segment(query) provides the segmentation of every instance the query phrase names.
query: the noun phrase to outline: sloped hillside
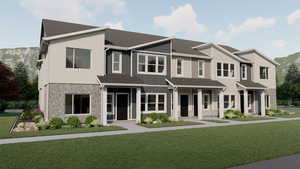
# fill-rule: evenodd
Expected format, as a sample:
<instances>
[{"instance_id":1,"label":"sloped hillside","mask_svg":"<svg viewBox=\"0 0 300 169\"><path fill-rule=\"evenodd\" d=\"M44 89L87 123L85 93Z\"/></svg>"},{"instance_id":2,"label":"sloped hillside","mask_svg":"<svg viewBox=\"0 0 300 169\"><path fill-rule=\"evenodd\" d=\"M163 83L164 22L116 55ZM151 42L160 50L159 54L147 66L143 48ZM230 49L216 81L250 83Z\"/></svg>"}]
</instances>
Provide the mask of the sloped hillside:
<instances>
[{"instance_id":1,"label":"sloped hillside","mask_svg":"<svg viewBox=\"0 0 300 169\"><path fill-rule=\"evenodd\" d=\"M297 53L295 53L290 55L286 57L283 57L275 58L275 62L276 61L281 65L279 66L278 67L277 72L278 84L282 84L284 80L284 78L287 72L288 68L292 63L296 64L300 71L300 52Z\"/></svg>"}]
</instances>

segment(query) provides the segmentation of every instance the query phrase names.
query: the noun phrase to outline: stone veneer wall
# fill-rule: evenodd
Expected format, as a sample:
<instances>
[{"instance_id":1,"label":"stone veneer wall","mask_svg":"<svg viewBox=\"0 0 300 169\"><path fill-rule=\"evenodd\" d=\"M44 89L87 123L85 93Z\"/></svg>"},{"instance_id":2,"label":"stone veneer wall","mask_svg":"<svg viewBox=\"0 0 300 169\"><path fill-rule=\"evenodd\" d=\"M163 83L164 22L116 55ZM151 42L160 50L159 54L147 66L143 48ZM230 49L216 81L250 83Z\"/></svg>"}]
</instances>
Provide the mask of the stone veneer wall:
<instances>
[{"instance_id":1,"label":"stone veneer wall","mask_svg":"<svg viewBox=\"0 0 300 169\"><path fill-rule=\"evenodd\" d=\"M90 96L90 114L80 115L74 115L80 117L78 118L82 121L89 115L93 115L100 119L101 117L100 111L101 113L100 93L101 93L99 85L79 84L49 84L49 89L48 110L48 115L49 113L48 119L50 119L54 117L59 117L65 120L70 116L74 116L72 115L66 115L65 112L65 95L68 94L89 94Z\"/></svg>"}]
</instances>

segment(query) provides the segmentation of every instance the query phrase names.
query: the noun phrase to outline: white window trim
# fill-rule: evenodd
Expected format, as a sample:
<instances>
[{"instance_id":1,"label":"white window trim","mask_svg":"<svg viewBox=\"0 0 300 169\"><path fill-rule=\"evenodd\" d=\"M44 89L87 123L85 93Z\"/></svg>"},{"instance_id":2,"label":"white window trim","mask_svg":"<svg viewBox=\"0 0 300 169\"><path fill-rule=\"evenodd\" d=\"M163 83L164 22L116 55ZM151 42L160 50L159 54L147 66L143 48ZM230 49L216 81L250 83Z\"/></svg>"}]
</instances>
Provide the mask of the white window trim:
<instances>
[{"instance_id":1,"label":"white window trim","mask_svg":"<svg viewBox=\"0 0 300 169\"><path fill-rule=\"evenodd\" d=\"M183 76L183 59L181 58L176 58L176 75L179 76ZM178 60L182 61L181 62L181 72L182 73L178 74Z\"/></svg>"},{"instance_id":2,"label":"white window trim","mask_svg":"<svg viewBox=\"0 0 300 169\"><path fill-rule=\"evenodd\" d=\"M247 70L248 72L247 67L247 65L245 64L241 64L241 76L242 80L247 80L248 76L247 78ZM245 77L243 77L243 73L242 70L244 66L245 68Z\"/></svg>"},{"instance_id":3,"label":"white window trim","mask_svg":"<svg viewBox=\"0 0 300 169\"><path fill-rule=\"evenodd\" d=\"M122 73L122 53L120 52L112 52L112 73ZM114 70L114 64L115 64L114 60L115 54L120 54L119 57L119 70Z\"/></svg>"},{"instance_id":4,"label":"white window trim","mask_svg":"<svg viewBox=\"0 0 300 169\"><path fill-rule=\"evenodd\" d=\"M223 96L228 95L229 99L228 100L228 108L226 108L224 107L225 110L230 109L235 109L237 105L236 104L236 95L225 94L225 95ZM233 108L233 106L231 96L234 96L235 100L234 98L235 105ZM225 98L223 102L225 105Z\"/></svg>"},{"instance_id":5,"label":"white window trim","mask_svg":"<svg viewBox=\"0 0 300 169\"><path fill-rule=\"evenodd\" d=\"M198 77L204 77L205 71L205 65L204 61L200 60L198 60ZM201 62L202 66L202 75L199 74L199 66Z\"/></svg>"},{"instance_id":6,"label":"white window trim","mask_svg":"<svg viewBox=\"0 0 300 169\"><path fill-rule=\"evenodd\" d=\"M203 96L203 108L204 110L208 110L210 107L210 103L211 105L210 100L210 95L208 93L204 93ZM205 101L205 96L208 96L208 104L207 108L204 107Z\"/></svg>"},{"instance_id":7,"label":"white window trim","mask_svg":"<svg viewBox=\"0 0 300 169\"><path fill-rule=\"evenodd\" d=\"M70 114L66 114L66 111L64 115L69 116L74 116L81 115L79 116L86 115L91 115L92 110L91 112L92 107L91 104L91 100L92 98L90 94L76 93L66 93L65 96L66 98L66 95L72 95L72 113ZM89 95L89 113L77 114L74 113L74 95ZM66 104L65 105L66 107Z\"/></svg>"},{"instance_id":8,"label":"white window trim","mask_svg":"<svg viewBox=\"0 0 300 169\"><path fill-rule=\"evenodd\" d=\"M229 63L229 75L231 78L235 78L236 73L235 72L235 64L231 63L230 65ZM231 70L231 65L233 65L233 75L232 77Z\"/></svg>"},{"instance_id":9,"label":"white window trim","mask_svg":"<svg viewBox=\"0 0 300 169\"><path fill-rule=\"evenodd\" d=\"M166 110L167 104L166 106L167 102L167 94L165 93L143 93L140 95L145 95L145 111L142 111L143 114L156 113L165 113L168 111ZM154 111L150 110L152 111L148 111L148 95L155 95L156 98L155 109ZM159 111L158 108L158 95L164 95L164 110Z\"/></svg>"},{"instance_id":10,"label":"white window trim","mask_svg":"<svg viewBox=\"0 0 300 169\"><path fill-rule=\"evenodd\" d=\"M230 107L233 109L237 108L236 107L236 95L230 95ZM234 96L234 107L232 103L233 99L232 101L232 96Z\"/></svg>"},{"instance_id":11,"label":"white window trim","mask_svg":"<svg viewBox=\"0 0 300 169\"><path fill-rule=\"evenodd\" d=\"M269 67L265 66L259 66L259 74L260 80L269 80ZM260 69L263 68L264 68L265 72L264 70L265 76L267 78L261 78L261 74Z\"/></svg>"},{"instance_id":12,"label":"white window trim","mask_svg":"<svg viewBox=\"0 0 300 169\"><path fill-rule=\"evenodd\" d=\"M235 69L236 67L234 63L227 62L217 62L216 67L216 77L218 78L231 79L235 79L236 73L236 69ZM228 76L225 77L224 74L224 64L228 64ZM230 65L233 64L234 66L234 76L232 77L230 73ZM221 76L218 76L218 69L217 67L218 63L222 64L221 65Z\"/></svg>"},{"instance_id":13,"label":"white window trim","mask_svg":"<svg viewBox=\"0 0 300 169\"><path fill-rule=\"evenodd\" d=\"M137 53L137 73L140 74L158 75L166 75L167 71L167 60L165 55L150 54L144 53ZM148 72L148 57L150 56L152 56L156 57L156 61L155 70L157 72ZM139 71L139 59L140 55L144 55L145 57L145 72L143 72ZM163 72L159 73L158 71L158 67L159 63L158 61L159 59L157 58L162 57L164 58L164 68Z\"/></svg>"},{"instance_id":14,"label":"white window trim","mask_svg":"<svg viewBox=\"0 0 300 169\"><path fill-rule=\"evenodd\" d=\"M114 108L114 94L112 93L107 93L107 96L110 96L108 95L112 96L112 104L111 102L112 106L112 112L106 112L108 113L106 114L115 115ZM108 105L108 102L107 103Z\"/></svg>"}]
</instances>

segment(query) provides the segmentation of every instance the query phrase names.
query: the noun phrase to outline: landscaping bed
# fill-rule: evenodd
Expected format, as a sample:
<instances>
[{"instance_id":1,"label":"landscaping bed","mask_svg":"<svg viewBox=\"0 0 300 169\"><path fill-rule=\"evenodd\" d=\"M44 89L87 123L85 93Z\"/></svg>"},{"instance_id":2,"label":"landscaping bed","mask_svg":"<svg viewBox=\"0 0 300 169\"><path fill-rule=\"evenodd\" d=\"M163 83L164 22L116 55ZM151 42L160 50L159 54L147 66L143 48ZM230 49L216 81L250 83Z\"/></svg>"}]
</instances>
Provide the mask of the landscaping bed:
<instances>
[{"instance_id":1,"label":"landscaping bed","mask_svg":"<svg viewBox=\"0 0 300 169\"><path fill-rule=\"evenodd\" d=\"M229 121L222 120L218 120L214 119L215 120L211 120L207 119L209 120L201 120L203 121L215 123L229 123Z\"/></svg>"},{"instance_id":2,"label":"landscaping bed","mask_svg":"<svg viewBox=\"0 0 300 169\"><path fill-rule=\"evenodd\" d=\"M141 126L148 128L154 128L169 127L181 126L196 125L201 125L205 123L196 122L184 121L177 121L175 122L168 122L156 124L141 124Z\"/></svg>"},{"instance_id":3,"label":"landscaping bed","mask_svg":"<svg viewBox=\"0 0 300 169\"><path fill-rule=\"evenodd\" d=\"M264 120L268 120L275 119L270 117L266 117L252 116L245 116L243 117L239 117L231 119L229 120L242 121L251 121Z\"/></svg>"},{"instance_id":4,"label":"landscaping bed","mask_svg":"<svg viewBox=\"0 0 300 169\"><path fill-rule=\"evenodd\" d=\"M121 130L125 130L127 129L117 126L106 126L104 127L100 125L94 126L92 126L80 124L80 126L74 127L62 123L62 125L60 128L50 127L49 122L42 121L42 123L45 123L44 129L40 129L38 128L43 126L41 125L36 125L39 123L36 123L29 119L25 120L23 119L20 123L19 121L18 127L14 129L14 130L11 134L9 131L10 127L12 126L16 118L17 114L11 113L0 113L0 139L7 138L31 137L36 136L60 135L65 134L86 133L91 132L99 132L108 131Z\"/></svg>"},{"instance_id":5,"label":"landscaping bed","mask_svg":"<svg viewBox=\"0 0 300 169\"><path fill-rule=\"evenodd\" d=\"M275 118L267 117L263 117L256 115L249 114L245 114L241 112L238 110L229 109L224 112L224 115L225 119L239 121L251 121L264 120L268 120L273 119Z\"/></svg>"},{"instance_id":6,"label":"landscaping bed","mask_svg":"<svg viewBox=\"0 0 300 169\"><path fill-rule=\"evenodd\" d=\"M274 117L287 118L295 118L300 117L300 110L298 109L288 108L290 109L284 110L267 110L266 113L268 116Z\"/></svg>"}]
</instances>

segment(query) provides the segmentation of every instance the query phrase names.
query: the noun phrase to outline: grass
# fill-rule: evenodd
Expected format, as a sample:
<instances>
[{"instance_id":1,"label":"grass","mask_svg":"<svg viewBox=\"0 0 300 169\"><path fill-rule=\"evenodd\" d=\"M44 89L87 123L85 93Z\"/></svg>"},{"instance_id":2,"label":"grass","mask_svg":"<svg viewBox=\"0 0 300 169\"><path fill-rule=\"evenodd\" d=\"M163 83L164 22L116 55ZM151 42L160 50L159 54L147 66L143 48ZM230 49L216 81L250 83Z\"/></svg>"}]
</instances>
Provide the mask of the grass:
<instances>
[{"instance_id":1,"label":"grass","mask_svg":"<svg viewBox=\"0 0 300 169\"><path fill-rule=\"evenodd\" d=\"M168 122L157 124L139 124L142 126L148 128L155 128L168 127L181 126L196 125L202 125L203 123L198 122L182 121L179 121L175 122Z\"/></svg>"},{"instance_id":2,"label":"grass","mask_svg":"<svg viewBox=\"0 0 300 169\"><path fill-rule=\"evenodd\" d=\"M63 140L40 142L0 145L0 154L3 154L0 159L1 168L10 169L26 168L35 169L50 169L54 168L75 169L93 169L98 168L121 169L187 169L194 168L217 169L230 167L293 154L300 152L300 120L291 121L232 126L214 127L198 129L193 129L135 134L109 136Z\"/></svg>"},{"instance_id":3,"label":"grass","mask_svg":"<svg viewBox=\"0 0 300 169\"><path fill-rule=\"evenodd\" d=\"M110 131L119 130L125 130L124 128L117 126L100 127L86 128L63 129L54 129L42 130L34 132L17 132L9 133L9 129L13 123L16 117L15 118L15 114L0 113L0 139L7 138L14 138L27 137L42 136L55 135L70 134L79 133L98 132Z\"/></svg>"},{"instance_id":4,"label":"grass","mask_svg":"<svg viewBox=\"0 0 300 169\"><path fill-rule=\"evenodd\" d=\"M251 116L245 116L247 117L243 117L233 118L229 120L242 121L251 121L264 120L268 120L275 119L270 117L265 117Z\"/></svg>"},{"instance_id":5,"label":"grass","mask_svg":"<svg viewBox=\"0 0 300 169\"><path fill-rule=\"evenodd\" d=\"M288 114L284 115L284 114L279 115L275 114L273 117L289 118L293 118L300 117L300 109L296 109L290 108L282 110L290 113L291 113L293 114Z\"/></svg>"},{"instance_id":6,"label":"grass","mask_svg":"<svg viewBox=\"0 0 300 169\"><path fill-rule=\"evenodd\" d=\"M215 123L230 123L228 121L222 120L201 120L203 121Z\"/></svg>"}]
</instances>

